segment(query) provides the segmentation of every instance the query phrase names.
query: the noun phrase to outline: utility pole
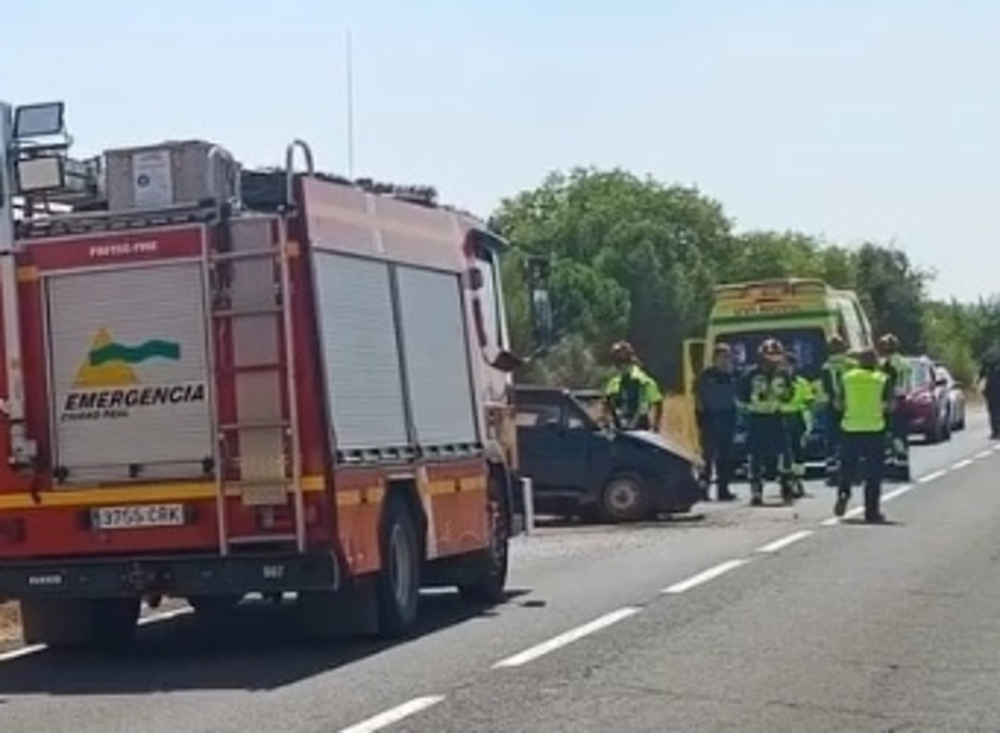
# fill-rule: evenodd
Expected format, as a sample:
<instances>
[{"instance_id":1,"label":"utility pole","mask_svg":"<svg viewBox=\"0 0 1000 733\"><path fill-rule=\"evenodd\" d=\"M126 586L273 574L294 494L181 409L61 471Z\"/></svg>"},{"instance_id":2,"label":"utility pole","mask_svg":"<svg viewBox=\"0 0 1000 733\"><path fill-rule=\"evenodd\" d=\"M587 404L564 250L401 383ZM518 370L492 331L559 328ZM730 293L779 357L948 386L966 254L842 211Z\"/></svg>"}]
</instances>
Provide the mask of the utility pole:
<instances>
[{"instance_id":1,"label":"utility pole","mask_svg":"<svg viewBox=\"0 0 1000 733\"><path fill-rule=\"evenodd\" d=\"M354 174L354 120L353 97L353 57L351 32L349 29L346 34L346 42L345 46L346 54L345 64L346 74L346 99L347 131L347 166L348 178L353 180Z\"/></svg>"}]
</instances>

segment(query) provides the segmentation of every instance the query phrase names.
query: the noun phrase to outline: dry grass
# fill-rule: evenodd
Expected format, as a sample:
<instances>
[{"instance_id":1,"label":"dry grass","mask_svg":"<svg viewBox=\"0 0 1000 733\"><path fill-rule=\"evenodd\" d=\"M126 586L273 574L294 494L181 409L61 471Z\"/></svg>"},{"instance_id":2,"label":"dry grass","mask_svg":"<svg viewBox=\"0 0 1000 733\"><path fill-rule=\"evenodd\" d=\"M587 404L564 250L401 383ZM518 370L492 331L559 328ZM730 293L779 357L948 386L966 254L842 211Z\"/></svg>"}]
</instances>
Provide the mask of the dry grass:
<instances>
[{"instance_id":1,"label":"dry grass","mask_svg":"<svg viewBox=\"0 0 1000 733\"><path fill-rule=\"evenodd\" d=\"M18 603L0 603L0 642L15 640L19 639L21 634Z\"/></svg>"},{"instance_id":2,"label":"dry grass","mask_svg":"<svg viewBox=\"0 0 1000 733\"><path fill-rule=\"evenodd\" d=\"M697 441L691 408L691 404L688 398L678 394L670 394L666 396L660 428L661 433L674 439L681 443L691 450L696 451Z\"/></svg>"}]
</instances>

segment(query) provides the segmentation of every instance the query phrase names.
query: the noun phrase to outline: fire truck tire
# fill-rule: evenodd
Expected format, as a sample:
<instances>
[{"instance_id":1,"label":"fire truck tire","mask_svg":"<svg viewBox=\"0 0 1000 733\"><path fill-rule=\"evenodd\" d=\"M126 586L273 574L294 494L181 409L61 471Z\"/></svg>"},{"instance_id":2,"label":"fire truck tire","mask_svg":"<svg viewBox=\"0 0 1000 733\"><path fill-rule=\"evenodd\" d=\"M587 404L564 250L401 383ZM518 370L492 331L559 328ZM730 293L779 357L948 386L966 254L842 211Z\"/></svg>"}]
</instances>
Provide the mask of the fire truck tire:
<instances>
[{"instance_id":1,"label":"fire truck tire","mask_svg":"<svg viewBox=\"0 0 1000 733\"><path fill-rule=\"evenodd\" d=\"M493 471L490 478L489 495L491 523L490 547L473 560L472 568L467 580L457 586L461 595L466 601L474 603L493 604L502 602L506 596L505 592L509 561L509 544L511 533L511 518L508 498L509 476L505 471Z\"/></svg>"},{"instance_id":2,"label":"fire truck tire","mask_svg":"<svg viewBox=\"0 0 1000 733\"><path fill-rule=\"evenodd\" d=\"M413 514L402 495L395 492L386 504L381 530L380 543L382 566L376 581L376 592L380 635L389 638L404 637L414 629L419 609L419 604L422 560L419 539Z\"/></svg>"}]
</instances>

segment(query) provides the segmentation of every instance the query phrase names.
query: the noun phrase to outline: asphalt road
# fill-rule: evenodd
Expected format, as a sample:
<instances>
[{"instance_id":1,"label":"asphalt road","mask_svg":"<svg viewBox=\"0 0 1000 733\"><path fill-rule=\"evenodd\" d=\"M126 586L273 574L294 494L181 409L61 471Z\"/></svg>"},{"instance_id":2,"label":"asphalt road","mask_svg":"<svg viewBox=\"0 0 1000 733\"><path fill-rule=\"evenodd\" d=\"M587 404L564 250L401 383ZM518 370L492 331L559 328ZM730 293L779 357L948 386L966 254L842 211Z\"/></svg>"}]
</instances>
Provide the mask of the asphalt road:
<instances>
[{"instance_id":1,"label":"asphalt road","mask_svg":"<svg viewBox=\"0 0 1000 733\"><path fill-rule=\"evenodd\" d=\"M136 650L115 658L34 650L0 655L0 730L4 733L194 733L250 731L298 733L401 731L802 731L1000 730L1000 644L1000 589L992 582L1000 566L1000 456L989 442L982 416L972 413L969 428L945 445L913 448L916 482L911 486L888 485L888 527L829 521L833 495L818 483L795 508L705 504L705 518L629 527L548 527L515 543L509 602L487 612L472 612L447 593L426 596L423 634L410 642L389 646L364 641L313 647L296 637L286 611L250 607L223 634L207 635L186 615L145 625Z\"/></svg>"}]
</instances>

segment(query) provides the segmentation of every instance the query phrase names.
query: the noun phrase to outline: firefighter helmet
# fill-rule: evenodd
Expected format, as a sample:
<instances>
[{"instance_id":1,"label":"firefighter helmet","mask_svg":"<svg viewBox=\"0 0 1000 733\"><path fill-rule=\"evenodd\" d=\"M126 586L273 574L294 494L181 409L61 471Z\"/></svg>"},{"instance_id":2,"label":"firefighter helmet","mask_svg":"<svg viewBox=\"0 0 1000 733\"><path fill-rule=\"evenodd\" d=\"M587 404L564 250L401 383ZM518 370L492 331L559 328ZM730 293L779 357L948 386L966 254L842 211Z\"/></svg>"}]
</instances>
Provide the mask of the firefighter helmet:
<instances>
[{"instance_id":1,"label":"firefighter helmet","mask_svg":"<svg viewBox=\"0 0 1000 733\"><path fill-rule=\"evenodd\" d=\"M781 359L785 356L785 351L781 342L773 338L766 338L760 345L758 349L758 355L762 358L771 361L776 361Z\"/></svg>"},{"instance_id":2,"label":"firefighter helmet","mask_svg":"<svg viewBox=\"0 0 1000 733\"><path fill-rule=\"evenodd\" d=\"M627 341L618 341L612 345L610 352L611 359L614 363L619 364L629 363L635 360L635 352L631 344Z\"/></svg>"}]
</instances>

